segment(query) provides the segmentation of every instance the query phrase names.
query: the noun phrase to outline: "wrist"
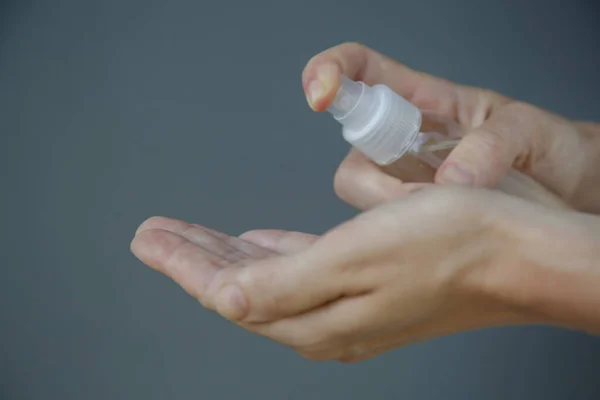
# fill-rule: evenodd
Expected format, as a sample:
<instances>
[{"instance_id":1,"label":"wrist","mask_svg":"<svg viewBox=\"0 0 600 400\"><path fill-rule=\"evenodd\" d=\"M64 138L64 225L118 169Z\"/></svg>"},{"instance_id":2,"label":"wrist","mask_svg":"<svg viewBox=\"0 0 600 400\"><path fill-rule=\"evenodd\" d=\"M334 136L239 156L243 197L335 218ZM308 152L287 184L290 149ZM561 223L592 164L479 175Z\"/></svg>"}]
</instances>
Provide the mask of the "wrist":
<instances>
[{"instance_id":1,"label":"wrist","mask_svg":"<svg viewBox=\"0 0 600 400\"><path fill-rule=\"evenodd\" d=\"M523 281L518 291L529 291L527 307L545 316L550 324L570 328L600 333L600 253L599 249L600 227L600 218L591 215L572 212L559 214L554 222L554 230L550 225L540 227L537 235L531 235L525 244L531 249L522 260L522 264L530 276L529 282Z\"/></svg>"},{"instance_id":2,"label":"wrist","mask_svg":"<svg viewBox=\"0 0 600 400\"><path fill-rule=\"evenodd\" d=\"M555 211L528 204L522 204L518 213L507 213L494 219L493 228L498 237L497 256L493 256L490 264L470 277L469 283L471 288L515 311L522 323L545 324L600 333L600 254L598 238L600 238L600 218L573 212Z\"/></svg>"}]
</instances>

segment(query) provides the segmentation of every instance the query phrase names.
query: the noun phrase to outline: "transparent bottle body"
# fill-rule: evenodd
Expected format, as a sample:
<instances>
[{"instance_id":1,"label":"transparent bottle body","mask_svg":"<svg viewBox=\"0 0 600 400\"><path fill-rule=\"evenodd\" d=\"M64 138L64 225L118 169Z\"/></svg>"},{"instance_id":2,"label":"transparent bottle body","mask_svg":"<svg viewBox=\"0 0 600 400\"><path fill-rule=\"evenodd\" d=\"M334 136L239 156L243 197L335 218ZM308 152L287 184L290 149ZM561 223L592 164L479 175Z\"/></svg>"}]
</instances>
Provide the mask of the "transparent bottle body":
<instances>
[{"instance_id":1,"label":"transparent bottle body","mask_svg":"<svg viewBox=\"0 0 600 400\"><path fill-rule=\"evenodd\" d=\"M411 147L399 158L385 165L380 166L384 172L405 182L433 182L437 170L449 154L459 143L465 132L462 127L452 120L442 117L433 113L423 112L421 128ZM519 197L540 204L556 208L568 208L567 204L558 196L530 177L512 168L498 183L495 188L507 194Z\"/></svg>"}]
</instances>

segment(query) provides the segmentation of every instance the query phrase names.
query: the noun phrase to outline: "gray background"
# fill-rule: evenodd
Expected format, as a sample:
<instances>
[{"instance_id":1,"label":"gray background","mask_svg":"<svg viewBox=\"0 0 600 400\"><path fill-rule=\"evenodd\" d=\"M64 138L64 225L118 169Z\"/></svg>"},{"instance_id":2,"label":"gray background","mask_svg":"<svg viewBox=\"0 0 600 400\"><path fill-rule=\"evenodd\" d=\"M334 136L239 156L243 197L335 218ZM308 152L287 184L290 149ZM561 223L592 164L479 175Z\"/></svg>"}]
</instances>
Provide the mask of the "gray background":
<instances>
[{"instance_id":1,"label":"gray background","mask_svg":"<svg viewBox=\"0 0 600 400\"><path fill-rule=\"evenodd\" d=\"M173 283L144 267L129 252L129 243L138 224L151 215L166 215L202 223L235 234L258 226L321 232L354 214L332 192L332 175L347 150L334 121L308 111L300 84L300 72L310 56L341 41L358 40L417 68L462 82L492 88L572 117L598 120L600 12L593 1L404 1L315 1L80 0L16 1L0 2L0 96L2 245L0 395L1 399L472 399L591 399L599 397L600 341L581 334L542 328L502 329L459 335L401 349L358 365L308 362L279 345L243 331L204 310Z\"/></svg>"}]
</instances>

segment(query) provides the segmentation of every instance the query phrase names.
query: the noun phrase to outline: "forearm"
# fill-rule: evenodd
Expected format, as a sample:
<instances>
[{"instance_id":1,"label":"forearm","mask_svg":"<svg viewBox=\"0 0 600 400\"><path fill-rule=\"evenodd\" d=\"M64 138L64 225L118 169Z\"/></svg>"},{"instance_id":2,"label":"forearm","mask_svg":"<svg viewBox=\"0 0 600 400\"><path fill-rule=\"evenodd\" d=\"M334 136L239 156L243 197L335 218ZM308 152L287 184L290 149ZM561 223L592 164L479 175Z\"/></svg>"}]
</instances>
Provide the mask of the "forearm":
<instances>
[{"instance_id":1,"label":"forearm","mask_svg":"<svg viewBox=\"0 0 600 400\"><path fill-rule=\"evenodd\" d=\"M585 150L588 153L581 156L587 160L587 168L579 183L578 188L574 196L574 205L580 210L596 214L600 214L600 124L591 122L577 122L575 125L582 134L585 141Z\"/></svg>"},{"instance_id":2,"label":"forearm","mask_svg":"<svg viewBox=\"0 0 600 400\"><path fill-rule=\"evenodd\" d=\"M572 236L568 238L562 235L552 235L555 237L543 239L532 245L529 257L523 260L523 267L531 278L517 283L518 291L529 293L524 306L535 314L546 317L549 324L600 334L600 246L600 227L597 220L600 218L588 216L591 221L585 221L584 226L596 225L592 232L584 228L579 232L575 229L571 232Z\"/></svg>"},{"instance_id":3,"label":"forearm","mask_svg":"<svg viewBox=\"0 0 600 400\"><path fill-rule=\"evenodd\" d=\"M534 223L521 224L515 220L507 220L502 222L505 228L510 225L511 229L503 229L509 233L504 259L485 271L481 276L477 285L486 295L501 301L509 307L521 312L527 322L553 325L600 334L600 217L572 212L556 212L539 210Z\"/></svg>"}]
</instances>

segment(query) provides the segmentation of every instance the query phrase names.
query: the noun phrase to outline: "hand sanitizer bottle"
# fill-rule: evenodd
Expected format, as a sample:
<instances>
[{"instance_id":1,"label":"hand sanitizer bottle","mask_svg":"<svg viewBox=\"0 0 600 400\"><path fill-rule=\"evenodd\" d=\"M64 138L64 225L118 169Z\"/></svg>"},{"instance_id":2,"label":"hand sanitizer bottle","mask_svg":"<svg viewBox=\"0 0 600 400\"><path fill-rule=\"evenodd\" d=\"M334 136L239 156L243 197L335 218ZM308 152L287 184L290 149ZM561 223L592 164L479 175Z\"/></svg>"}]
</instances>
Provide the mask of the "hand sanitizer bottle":
<instances>
[{"instance_id":1,"label":"hand sanitizer bottle","mask_svg":"<svg viewBox=\"0 0 600 400\"><path fill-rule=\"evenodd\" d=\"M449 153L460 141L465 132L456 122L434 114L422 113L418 108L385 85L369 86L362 82L355 82L344 76L340 89L328 110L338 122L342 124L344 139L382 168L385 172L406 182L432 182L436 171ZM532 178L513 169L499 182L496 188L506 193L549 206L563 208L568 207L559 197L549 191Z\"/></svg>"}]
</instances>

